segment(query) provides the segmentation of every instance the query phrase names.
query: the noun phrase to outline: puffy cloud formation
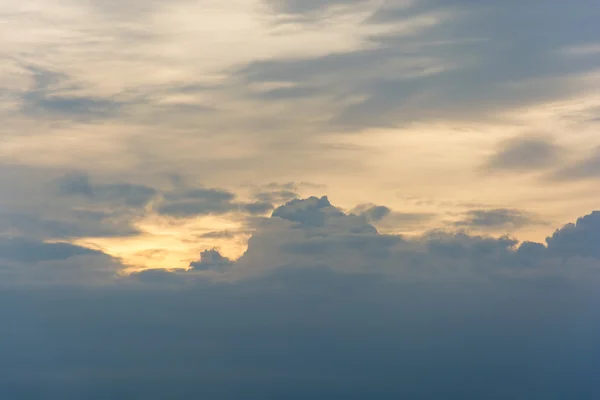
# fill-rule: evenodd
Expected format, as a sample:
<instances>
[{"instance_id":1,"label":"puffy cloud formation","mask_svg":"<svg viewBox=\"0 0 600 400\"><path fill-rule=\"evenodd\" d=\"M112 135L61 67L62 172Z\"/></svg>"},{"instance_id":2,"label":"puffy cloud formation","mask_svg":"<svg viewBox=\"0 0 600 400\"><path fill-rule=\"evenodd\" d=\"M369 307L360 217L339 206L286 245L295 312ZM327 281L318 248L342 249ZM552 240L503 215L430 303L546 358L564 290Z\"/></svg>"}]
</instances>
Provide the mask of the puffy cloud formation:
<instances>
[{"instance_id":1,"label":"puffy cloud formation","mask_svg":"<svg viewBox=\"0 0 600 400\"><path fill-rule=\"evenodd\" d=\"M413 239L379 234L363 215L349 214L332 205L326 197L313 197L280 206L257 226L245 255L233 263L214 249L204 251L189 271L148 271L105 285L81 286L80 280L65 280L75 272L73 259L89 270L99 265L79 255L97 256L95 251L69 245L42 243L13 239L0 242L0 258L31 262L29 252L35 250L35 259L52 259L61 263L33 262L19 268L41 263L50 276L62 276L62 282L51 285L8 285L0 293L0 317L0 398L93 399L201 398L223 399L278 397L291 398L492 398L596 399L600 394L595 371L600 363L598 295L600 256L598 252L599 215L597 211L555 232L544 245L502 237L482 237L452 232L432 232Z\"/></svg>"},{"instance_id":2,"label":"puffy cloud formation","mask_svg":"<svg viewBox=\"0 0 600 400\"><path fill-rule=\"evenodd\" d=\"M200 260L190 263L190 267L195 270L202 270L220 268L232 265L232 261L229 259L223 256L215 249L203 251L200 256Z\"/></svg>"},{"instance_id":3,"label":"puffy cloud formation","mask_svg":"<svg viewBox=\"0 0 600 400\"><path fill-rule=\"evenodd\" d=\"M597 249L600 226L597 222L599 213L595 212L559 230L547 239L547 245L531 242L522 243L509 236L497 237L472 235L453 231L433 231L414 237L379 233L369 221L375 207L359 206L359 214L347 213L336 207L325 196L293 200L275 209L270 217L259 221L248 243L248 247L243 256L234 262L221 255L214 249L203 252L199 261L192 262L188 273L176 273L183 278L196 272L217 280L237 281L275 274L290 269L322 268L345 274L375 274L402 281L483 281L499 279L528 279L533 276L557 279L579 279L583 276L592 280L600 278L600 254ZM468 212L469 219L457 225L485 228L490 226L508 228L533 221L519 213L508 210Z\"/></svg>"},{"instance_id":4,"label":"puffy cloud formation","mask_svg":"<svg viewBox=\"0 0 600 400\"><path fill-rule=\"evenodd\" d=\"M586 216L579 218L576 223L571 223L558 230L550 237L546 239L549 251L553 254L563 257L571 257L575 256L590 257L600 259L600 211L596 211Z\"/></svg>"}]
</instances>

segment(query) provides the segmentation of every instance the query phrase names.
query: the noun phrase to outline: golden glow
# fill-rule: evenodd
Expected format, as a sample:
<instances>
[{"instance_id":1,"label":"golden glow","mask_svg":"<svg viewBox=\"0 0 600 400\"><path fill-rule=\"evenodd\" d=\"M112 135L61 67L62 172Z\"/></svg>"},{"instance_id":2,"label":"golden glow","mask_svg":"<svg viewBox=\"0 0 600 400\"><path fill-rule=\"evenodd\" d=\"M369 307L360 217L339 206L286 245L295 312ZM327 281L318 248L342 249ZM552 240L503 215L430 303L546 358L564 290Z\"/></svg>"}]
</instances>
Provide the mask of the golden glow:
<instances>
[{"instance_id":1,"label":"golden glow","mask_svg":"<svg viewBox=\"0 0 600 400\"><path fill-rule=\"evenodd\" d=\"M207 249L216 248L225 256L234 259L242 255L246 248L247 234L241 233L233 238L202 238L202 235L211 232L236 232L244 227L238 222L231 221L224 218L210 217L204 217L173 221L158 217L150 217L137 222L135 227L144 233L138 236L121 238L87 238L76 240L76 244L100 249L113 256L120 258L130 271L159 268L172 269L188 269L190 262L199 260L200 252Z\"/></svg>"}]
</instances>

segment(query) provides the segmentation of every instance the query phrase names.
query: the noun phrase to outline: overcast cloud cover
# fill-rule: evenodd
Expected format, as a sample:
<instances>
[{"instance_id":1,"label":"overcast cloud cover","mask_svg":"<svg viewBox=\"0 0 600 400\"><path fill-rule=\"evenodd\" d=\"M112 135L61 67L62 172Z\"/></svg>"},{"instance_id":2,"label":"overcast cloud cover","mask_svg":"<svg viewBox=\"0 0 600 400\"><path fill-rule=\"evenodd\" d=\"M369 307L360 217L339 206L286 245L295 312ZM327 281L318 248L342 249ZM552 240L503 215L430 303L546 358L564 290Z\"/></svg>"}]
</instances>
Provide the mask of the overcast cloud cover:
<instances>
[{"instance_id":1,"label":"overcast cloud cover","mask_svg":"<svg viewBox=\"0 0 600 400\"><path fill-rule=\"evenodd\" d=\"M598 183L600 176L600 6L597 1L387 0L151 0L145 1L3 0L0 13L0 399L332 399L598 399L600 367L600 220Z\"/></svg>"}]
</instances>

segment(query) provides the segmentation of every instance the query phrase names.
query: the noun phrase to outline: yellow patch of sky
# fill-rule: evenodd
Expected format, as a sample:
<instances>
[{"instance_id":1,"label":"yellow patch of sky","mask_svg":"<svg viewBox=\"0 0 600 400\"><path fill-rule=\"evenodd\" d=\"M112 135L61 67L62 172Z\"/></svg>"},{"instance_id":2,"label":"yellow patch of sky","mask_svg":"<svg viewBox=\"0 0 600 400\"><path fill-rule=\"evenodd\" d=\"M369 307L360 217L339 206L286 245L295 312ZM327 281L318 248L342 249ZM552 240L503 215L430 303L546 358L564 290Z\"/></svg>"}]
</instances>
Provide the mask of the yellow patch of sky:
<instances>
[{"instance_id":1,"label":"yellow patch of sky","mask_svg":"<svg viewBox=\"0 0 600 400\"><path fill-rule=\"evenodd\" d=\"M170 220L164 217L146 216L133 225L143 233L139 235L130 237L110 238L84 238L73 241L76 244L100 249L113 256L122 259L128 271L135 271L158 268L175 269L187 269L190 263L199 259L200 252L207 249L216 248L225 256L235 259L242 255L246 248L247 235L241 234L231 238L203 238L202 235L211 232L220 232L225 231L236 232L244 227L238 222L225 218L210 216L177 220Z\"/></svg>"}]
</instances>

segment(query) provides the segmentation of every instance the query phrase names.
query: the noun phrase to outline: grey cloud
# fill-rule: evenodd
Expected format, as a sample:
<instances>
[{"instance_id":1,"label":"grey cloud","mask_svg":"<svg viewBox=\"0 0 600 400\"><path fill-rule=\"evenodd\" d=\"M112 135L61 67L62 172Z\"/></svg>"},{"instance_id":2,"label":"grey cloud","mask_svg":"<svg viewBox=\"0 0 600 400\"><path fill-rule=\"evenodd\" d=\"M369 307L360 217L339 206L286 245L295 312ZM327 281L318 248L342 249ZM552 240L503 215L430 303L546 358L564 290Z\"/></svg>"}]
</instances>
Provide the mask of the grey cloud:
<instances>
[{"instance_id":1,"label":"grey cloud","mask_svg":"<svg viewBox=\"0 0 600 400\"><path fill-rule=\"evenodd\" d=\"M492 209L488 210L472 210L465 213L465 218L459 221L455 222L455 226L462 227L467 227L479 229L516 229L525 226L540 223L537 219L520 210L510 209Z\"/></svg>"},{"instance_id":2,"label":"grey cloud","mask_svg":"<svg viewBox=\"0 0 600 400\"><path fill-rule=\"evenodd\" d=\"M266 398L316 399L487 398L597 399L599 393L596 370L600 362L598 295L600 264L597 241L600 230L598 211L559 231L545 245L527 242L521 244L509 237L496 238L436 231L415 239L380 234L360 216L346 215L324 198L314 197L282 205L252 237L247 254L235 263L213 250L204 251L190 272L146 271L111 285L11 286L0 292L0 320L0 398L32 398L89 399L208 398L213 399ZM278 268L240 280L218 283L197 277L263 266L274 261ZM560 257L592 257L580 279L565 279L574 266ZM429 270L431 279L417 282L403 278L420 269ZM290 264L290 244L310 256ZM463 281L462 273L482 279ZM325 258L315 251L331 252L333 257ZM366 268L353 268L358 257ZM267 258L278 251L279 258Z\"/></svg>"},{"instance_id":3,"label":"grey cloud","mask_svg":"<svg viewBox=\"0 0 600 400\"><path fill-rule=\"evenodd\" d=\"M238 212L253 215L261 215L271 211L274 207L271 203L261 201L248 203L237 201L235 194L222 189L206 188L190 188L184 187L170 192L164 193L164 201L155 209L161 214L181 218L203 215L219 215Z\"/></svg>"},{"instance_id":4,"label":"grey cloud","mask_svg":"<svg viewBox=\"0 0 600 400\"><path fill-rule=\"evenodd\" d=\"M168 200L204 200L212 202L228 202L234 199L235 195L232 193L221 189L203 188L194 188L185 190L171 192L166 194L165 197Z\"/></svg>"},{"instance_id":5,"label":"grey cloud","mask_svg":"<svg viewBox=\"0 0 600 400\"><path fill-rule=\"evenodd\" d=\"M54 117L66 117L78 119L103 118L116 115L125 104L112 99L77 95L69 93L75 89L79 89L79 85L69 83L69 77L62 73L50 71L29 65L25 69L32 73L34 80L34 86L22 95L22 112L28 115L38 115L42 114Z\"/></svg>"},{"instance_id":6,"label":"grey cloud","mask_svg":"<svg viewBox=\"0 0 600 400\"><path fill-rule=\"evenodd\" d=\"M593 256L597 258L588 262L600 273L600 256L594 244L600 228L593 223L596 212L578 222L578 229L566 227L555 234L555 238L549 238L547 247L539 243L528 242L522 243L511 237L472 236L465 233L436 231L408 239L399 235L383 235L362 215L346 214L331 204L326 197L293 200L275 210L270 218L258 224L248 243L248 249L240 259L236 261L232 272L250 276L293 266L327 266L345 272L374 271L403 279L415 280L442 279L492 279L508 274L524 274L529 271L562 279L576 276L581 270L580 258ZM529 224L543 223L537 219L517 210L496 209L492 210L474 210L466 214L466 219L456 224L460 227L467 226L481 230L513 229ZM363 205L357 208L371 210L369 206ZM577 248L569 243L576 243L582 247Z\"/></svg>"},{"instance_id":7,"label":"grey cloud","mask_svg":"<svg viewBox=\"0 0 600 400\"><path fill-rule=\"evenodd\" d=\"M548 180L559 181L568 181L600 178L600 148L596 150L589 156L569 165L564 166L558 169L547 176Z\"/></svg>"},{"instance_id":8,"label":"grey cloud","mask_svg":"<svg viewBox=\"0 0 600 400\"><path fill-rule=\"evenodd\" d=\"M265 100L278 101L291 100L309 97L311 97L321 92L322 91L317 88L306 86L300 86L296 87L284 88L279 88L261 92L257 92L252 96L256 98Z\"/></svg>"},{"instance_id":9,"label":"grey cloud","mask_svg":"<svg viewBox=\"0 0 600 400\"><path fill-rule=\"evenodd\" d=\"M235 237L239 235L240 233L241 232L227 231L211 231L213 232L208 232L199 236L202 238L219 239L230 239Z\"/></svg>"},{"instance_id":10,"label":"grey cloud","mask_svg":"<svg viewBox=\"0 0 600 400\"><path fill-rule=\"evenodd\" d=\"M226 257L222 256L218 250L212 249L203 251L200 255L200 260L190 263L190 267L194 270L200 270L219 269L233 265L233 261Z\"/></svg>"},{"instance_id":11,"label":"grey cloud","mask_svg":"<svg viewBox=\"0 0 600 400\"><path fill-rule=\"evenodd\" d=\"M144 273L146 281L141 284L91 288L23 288L0 291L0 313L0 398L91 399L207 398L216 400L280 398L293 399L399 399L540 398L556 400L565 398L596 399L599 393L596 370L600 357L597 286L540 280L468 283L445 282L408 284L369 274L342 274L326 268L297 268L234 284L212 284L205 282L172 290L158 271Z\"/></svg>"},{"instance_id":12,"label":"grey cloud","mask_svg":"<svg viewBox=\"0 0 600 400\"><path fill-rule=\"evenodd\" d=\"M135 207L142 207L149 203L159 192L155 189L147 186L125 183L103 184L93 184L89 176L85 174L69 174L58 180L59 192L64 195L75 196L83 196L95 202L122 203L128 206Z\"/></svg>"},{"instance_id":13,"label":"grey cloud","mask_svg":"<svg viewBox=\"0 0 600 400\"><path fill-rule=\"evenodd\" d=\"M357 207L351 211L354 213L357 213L366 217L368 220L377 222L386 217L390 215L392 211L391 209L385 206L379 206L367 204L357 206Z\"/></svg>"},{"instance_id":14,"label":"grey cloud","mask_svg":"<svg viewBox=\"0 0 600 400\"><path fill-rule=\"evenodd\" d=\"M460 279L484 279L517 271L522 267L533 268L537 273L561 276L563 272L543 267L563 265L573 254L560 258L553 257L543 244L525 242L519 246L518 240L508 237L471 236L464 233L435 232L408 239L398 235L383 235L362 215L347 214L332 205L326 197L293 200L275 210L270 218L259 223L248 243L248 249L236 263L233 274L259 274L293 266L326 266L346 272L375 271L404 279ZM541 223L535 219L515 210L501 210L476 210L467 214L468 218L458 225L475 227L486 230L514 228L529 223ZM363 204L358 210L370 211L374 208Z\"/></svg>"},{"instance_id":15,"label":"grey cloud","mask_svg":"<svg viewBox=\"0 0 600 400\"><path fill-rule=\"evenodd\" d=\"M129 236L139 233L132 223L134 217L139 216L145 212L143 207L155 191L144 186L125 184L97 184L84 174L64 174L64 171L51 168L42 168L2 165L0 169L0 186L10 188L7 196L0 196L0 235L30 237L41 240L66 240L74 238L92 237Z\"/></svg>"},{"instance_id":16,"label":"grey cloud","mask_svg":"<svg viewBox=\"0 0 600 400\"><path fill-rule=\"evenodd\" d=\"M73 257L85 255L99 255L101 252L87 248L66 243L46 243L26 238L0 238L0 259L25 263L33 263L43 261L65 260Z\"/></svg>"},{"instance_id":17,"label":"grey cloud","mask_svg":"<svg viewBox=\"0 0 600 400\"><path fill-rule=\"evenodd\" d=\"M293 199L298 197L297 193L291 190L277 190L275 191L267 191L261 192L254 194L254 198L262 202L269 203L275 203L286 202Z\"/></svg>"},{"instance_id":18,"label":"grey cloud","mask_svg":"<svg viewBox=\"0 0 600 400\"><path fill-rule=\"evenodd\" d=\"M265 0L267 4L271 6L277 12L292 14L304 15L308 13L312 13L319 12L334 6L350 6L364 3L368 0Z\"/></svg>"},{"instance_id":19,"label":"grey cloud","mask_svg":"<svg viewBox=\"0 0 600 400\"><path fill-rule=\"evenodd\" d=\"M547 138L536 136L528 136L524 137L517 137L502 143L497 151L488 161L485 167L490 171L533 171L555 165L560 161L561 151L560 147Z\"/></svg>"},{"instance_id":20,"label":"grey cloud","mask_svg":"<svg viewBox=\"0 0 600 400\"><path fill-rule=\"evenodd\" d=\"M56 288L64 285L91 286L114 284L119 270L123 269L123 265L116 259L101 251L63 242L48 242L26 237L1 237L0 242L0 287L4 290L26 286L33 286L37 287L48 286Z\"/></svg>"},{"instance_id":21,"label":"grey cloud","mask_svg":"<svg viewBox=\"0 0 600 400\"><path fill-rule=\"evenodd\" d=\"M236 206L228 202L218 202L212 203L208 201L179 201L177 202L171 202L163 204L156 208L157 212L163 215L167 215L173 217L183 218L204 215L216 214L217 215L225 214L237 210Z\"/></svg>"},{"instance_id":22,"label":"grey cloud","mask_svg":"<svg viewBox=\"0 0 600 400\"><path fill-rule=\"evenodd\" d=\"M0 213L0 232L17 234L39 239L66 239L82 237L124 237L139 234L139 230L130 225L130 221L125 218L113 215L109 213L100 211L91 211L71 210L68 214L50 216L46 217L33 212L12 212Z\"/></svg>"},{"instance_id":23,"label":"grey cloud","mask_svg":"<svg viewBox=\"0 0 600 400\"><path fill-rule=\"evenodd\" d=\"M416 230L423 230L426 223L435 217L435 213L400 212L392 211L389 207L370 204L361 204L350 211L365 218L368 222L377 223L378 228L387 228L396 230L400 229L405 232Z\"/></svg>"},{"instance_id":24,"label":"grey cloud","mask_svg":"<svg viewBox=\"0 0 600 400\"><path fill-rule=\"evenodd\" d=\"M373 35L370 39L373 45L368 49L307 59L291 60L287 59L255 62L238 71L238 75L249 83L260 81L294 82L301 87L308 84L328 94L329 114L337 112L337 116L326 122L329 128L352 130L375 126L395 126L421 120L498 120L499 112L576 94L585 89L569 81L574 75L595 69L598 61L560 55L560 50L567 47L596 41L600 33L599 29L571 29L575 26L596 26L591 10L596 8L591 0L575 8L559 0L541 3L444 1L417 1L408 7L397 7L398 3L391 2L364 24L392 23L399 27L422 19L438 15L441 22L417 31L413 34L391 34ZM364 99L348 105L349 97ZM322 132L323 126L314 126L315 132ZM317 6L336 3L318 2ZM307 10L316 9L309 3Z\"/></svg>"},{"instance_id":25,"label":"grey cloud","mask_svg":"<svg viewBox=\"0 0 600 400\"><path fill-rule=\"evenodd\" d=\"M274 208L273 204L264 202L255 202L257 203L252 203L244 204L243 208L249 213L252 215L262 215L274 209Z\"/></svg>"},{"instance_id":26,"label":"grey cloud","mask_svg":"<svg viewBox=\"0 0 600 400\"><path fill-rule=\"evenodd\" d=\"M546 239L549 251L553 254L564 257L579 256L600 258L600 211L594 211L594 212L578 219L575 223L567 224L562 228L554 232L554 234Z\"/></svg>"}]
</instances>

